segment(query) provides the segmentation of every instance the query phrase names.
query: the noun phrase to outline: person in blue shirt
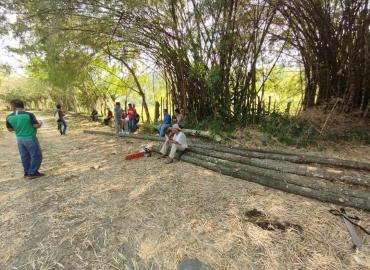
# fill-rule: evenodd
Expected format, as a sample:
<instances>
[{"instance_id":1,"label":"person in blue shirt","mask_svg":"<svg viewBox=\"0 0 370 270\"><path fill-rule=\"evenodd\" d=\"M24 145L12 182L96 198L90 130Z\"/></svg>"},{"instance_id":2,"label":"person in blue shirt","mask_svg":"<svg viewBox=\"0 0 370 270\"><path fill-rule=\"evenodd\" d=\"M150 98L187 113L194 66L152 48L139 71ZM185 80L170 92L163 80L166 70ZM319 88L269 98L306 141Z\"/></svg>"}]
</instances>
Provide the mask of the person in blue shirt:
<instances>
[{"instance_id":1,"label":"person in blue shirt","mask_svg":"<svg viewBox=\"0 0 370 270\"><path fill-rule=\"evenodd\" d=\"M157 129L158 129L160 137L165 137L165 134L167 130L171 125L171 115L169 114L167 109L164 109L164 114L163 119Z\"/></svg>"}]
</instances>

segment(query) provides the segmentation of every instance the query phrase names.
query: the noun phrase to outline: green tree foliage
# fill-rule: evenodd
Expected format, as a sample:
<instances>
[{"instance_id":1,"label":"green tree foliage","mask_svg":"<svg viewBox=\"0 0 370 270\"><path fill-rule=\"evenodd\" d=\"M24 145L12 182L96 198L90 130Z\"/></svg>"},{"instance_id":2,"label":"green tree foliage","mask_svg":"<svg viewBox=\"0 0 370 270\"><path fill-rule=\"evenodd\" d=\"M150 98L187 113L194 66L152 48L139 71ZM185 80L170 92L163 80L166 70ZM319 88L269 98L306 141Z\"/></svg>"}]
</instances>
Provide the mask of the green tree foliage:
<instances>
[{"instance_id":1,"label":"green tree foliage","mask_svg":"<svg viewBox=\"0 0 370 270\"><path fill-rule=\"evenodd\" d=\"M13 99L22 99L30 107L37 109L39 109L47 106L48 99L49 97L46 91L47 87L45 84L40 81L18 76L16 77L12 76L4 79L3 83L0 86L0 98L8 104Z\"/></svg>"},{"instance_id":2,"label":"green tree foliage","mask_svg":"<svg viewBox=\"0 0 370 270\"><path fill-rule=\"evenodd\" d=\"M278 10L287 21L292 33L284 38L300 51L305 71L306 86L303 103L305 107L311 107L317 105L325 105L340 102L339 108L343 111L348 112L359 111L366 118L370 109L370 88L369 84L370 72L369 66L370 62L370 27L369 0L354 0L350 1L340 0L331 1L327 0L286 0L277 2Z\"/></svg>"},{"instance_id":3,"label":"green tree foliage","mask_svg":"<svg viewBox=\"0 0 370 270\"><path fill-rule=\"evenodd\" d=\"M174 105L181 108L199 120L210 116L239 123L256 122L264 116L271 95L285 98L284 102L293 100L297 105L303 92L303 99L300 103L305 108L325 104L330 105L333 99L341 101L341 109L347 112L360 111L363 118L367 117L370 107L369 82L369 25L368 0L345 1L311 0L256 0L179 0L149 1L141 0L119 1L106 0L96 1L79 0L61 1L15 1L5 0L3 6L18 13L17 22L11 25L12 30L24 40L22 53L35 54L43 61L53 93L64 93L68 106L76 106L76 99L86 107L100 100L112 99L129 91L140 97L149 120L149 113L145 78L141 74L140 63L144 58L161 70L167 89L166 97L170 96ZM284 63L293 61L292 67L302 67L302 72L295 76L289 75L291 68L281 68ZM283 104L275 104L279 109ZM104 71L97 71L98 66Z\"/></svg>"}]
</instances>

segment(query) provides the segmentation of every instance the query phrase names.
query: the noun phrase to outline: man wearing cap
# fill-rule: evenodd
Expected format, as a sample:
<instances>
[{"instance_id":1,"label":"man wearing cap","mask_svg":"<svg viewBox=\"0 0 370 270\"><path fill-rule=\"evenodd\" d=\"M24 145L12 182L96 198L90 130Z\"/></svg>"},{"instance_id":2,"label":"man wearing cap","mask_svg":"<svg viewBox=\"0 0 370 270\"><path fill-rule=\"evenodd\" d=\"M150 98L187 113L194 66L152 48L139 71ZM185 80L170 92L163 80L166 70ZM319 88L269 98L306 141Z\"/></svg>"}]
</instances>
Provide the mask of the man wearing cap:
<instances>
[{"instance_id":1,"label":"man wearing cap","mask_svg":"<svg viewBox=\"0 0 370 270\"><path fill-rule=\"evenodd\" d=\"M182 151L183 151L188 147L186 138L185 134L181 131L181 129L178 124L174 124L171 129L173 133L174 134L172 140L170 137L166 137L165 143L163 145L160 151L162 153L162 157L165 157L167 153L167 149L171 143L171 148L168 161L166 161L166 164L172 163L174 159L177 150Z\"/></svg>"},{"instance_id":2,"label":"man wearing cap","mask_svg":"<svg viewBox=\"0 0 370 270\"><path fill-rule=\"evenodd\" d=\"M34 114L25 111L23 101L19 100L11 100L11 106L14 112L6 117L6 126L9 132L15 132L16 137L19 151L22 162L24 169L24 177L31 179L43 176L45 174L38 172L42 162L42 154L38 139L36 138L37 130L42 126L42 122L37 120Z\"/></svg>"}]
</instances>

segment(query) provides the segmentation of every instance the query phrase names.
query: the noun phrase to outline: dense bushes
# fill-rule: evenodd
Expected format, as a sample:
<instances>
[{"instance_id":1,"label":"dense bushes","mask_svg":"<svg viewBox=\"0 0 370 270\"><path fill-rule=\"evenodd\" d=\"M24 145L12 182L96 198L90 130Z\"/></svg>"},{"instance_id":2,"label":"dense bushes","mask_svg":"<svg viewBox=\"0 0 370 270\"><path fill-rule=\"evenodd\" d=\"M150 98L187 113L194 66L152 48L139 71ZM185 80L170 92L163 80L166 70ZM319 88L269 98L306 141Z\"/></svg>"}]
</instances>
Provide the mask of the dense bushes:
<instances>
[{"instance_id":1,"label":"dense bushes","mask_svg":"<svg viewBox=\"0 0 370 270\"><path fill-rule=\"evenodd\" d=\"M299 118L276 113L274 113L266 117L260 124L258 128L262 131L270 134L274 137L276 137L279 141L288 145L294 145L298 146L303 147L314 144L315 139L318 135L318 127L315 126L305 121L300 120Z\"/></svg>"},{"instance_id":2,"label":"dense bushes","mask_svg":"<svg viewBox=\"0 0 370 270\"><path fill-rule=\"evenodd\" d=\"M207 130L211 131L211 133L215 135L219 135L224 138L231 137L233 137L233 134L237 126L237 123L232 121L225 120L225 119L209 117L197 123L194 127L194 129L201 130Z\"/></svg>"},{"instance_id":3,"label":"dense bushes","mask_svg":"<svg viewBox=\"0 0 370 270\"><path fill-rule=\"evenodd\" d=\"M281 114L274 113L268 116L260 123L259 128L262 131L272 135L279 141L285 144L301 147L312 146L318 145L322 142L341 142L346 141L357 142L366 144L370 144L370 136L369 131L364 128L359 128L350 130L346 129L342 130L334 131L329 130L320 134L321 128L313 123L303 120L298 117L294 117Z\"/></svg>"},{"instance_id":4,"label":"dense bushes","mask_svg":"<svg viewBox=\"0 0 370 270\"><path fill-rule=\"evenodd\" d=\"M246 132L247 136L240 136L240 134L235 134L238 127L242 130L240 123L216 119L210 117L198 123L194 128L201 130L209 130L214 134L220 135L225 139L233 138L238 140L242 143L243 138L250 141L251 137L250 131L256 129L265 134L262 137L269 141L271 137L275 138L279 142L290 146L303 147L313 146L322 147L326 143L355 142L370 145L370 136L369 131L365 128L349 128L334 131L330 129L321 133L321 127L307 120L304 120L299 117L286 115L281 113L273 113L260 119L259 125L247 125Z\"/></svg>"}]
</instances>

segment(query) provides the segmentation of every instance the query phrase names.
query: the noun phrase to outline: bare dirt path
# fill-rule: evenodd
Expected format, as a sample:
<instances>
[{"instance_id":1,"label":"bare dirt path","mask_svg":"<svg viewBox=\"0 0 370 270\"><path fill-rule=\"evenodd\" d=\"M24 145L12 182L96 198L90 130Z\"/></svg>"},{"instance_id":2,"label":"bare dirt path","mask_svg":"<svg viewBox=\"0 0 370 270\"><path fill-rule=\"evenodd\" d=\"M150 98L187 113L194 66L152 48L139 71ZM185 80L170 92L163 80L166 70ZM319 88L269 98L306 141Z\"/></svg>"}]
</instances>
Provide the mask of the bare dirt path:
<instances>
[{"instance_id":1,"label":"bare dirt path","mask_svg":"<svg viewBox=\"0 0 370 270\"><path fill-rule=\"evenodd\" d=\"M122 157L137 150L145 142L118 139L82 134L80 128L90 123L84 121L78 124L70 122L71 130L66 137L58 136L53 120L44 116L47 125L38 133L44 155L43 171L48 176L32 181L24 179L13 134L0 131L0 269L175 269L184 257L197 258L215 269L369 269L369 251L356 252L352 250L349 236L342 221L328 213L332 205L285 193L244 181L225 176L182 162L166 165L155 157L138 159L134 161L123 161ZM268 221L288 222L295 225L284 230L258 227L258 220L244 214L255 208L264 212ZM370 213L349 209L350 213L362 218L361 224L368 227L370 223ZM370 239L361 234L368 244ZM0 113L0 119L4 120L4 113Z\"/></svg>"}]
</instances>

